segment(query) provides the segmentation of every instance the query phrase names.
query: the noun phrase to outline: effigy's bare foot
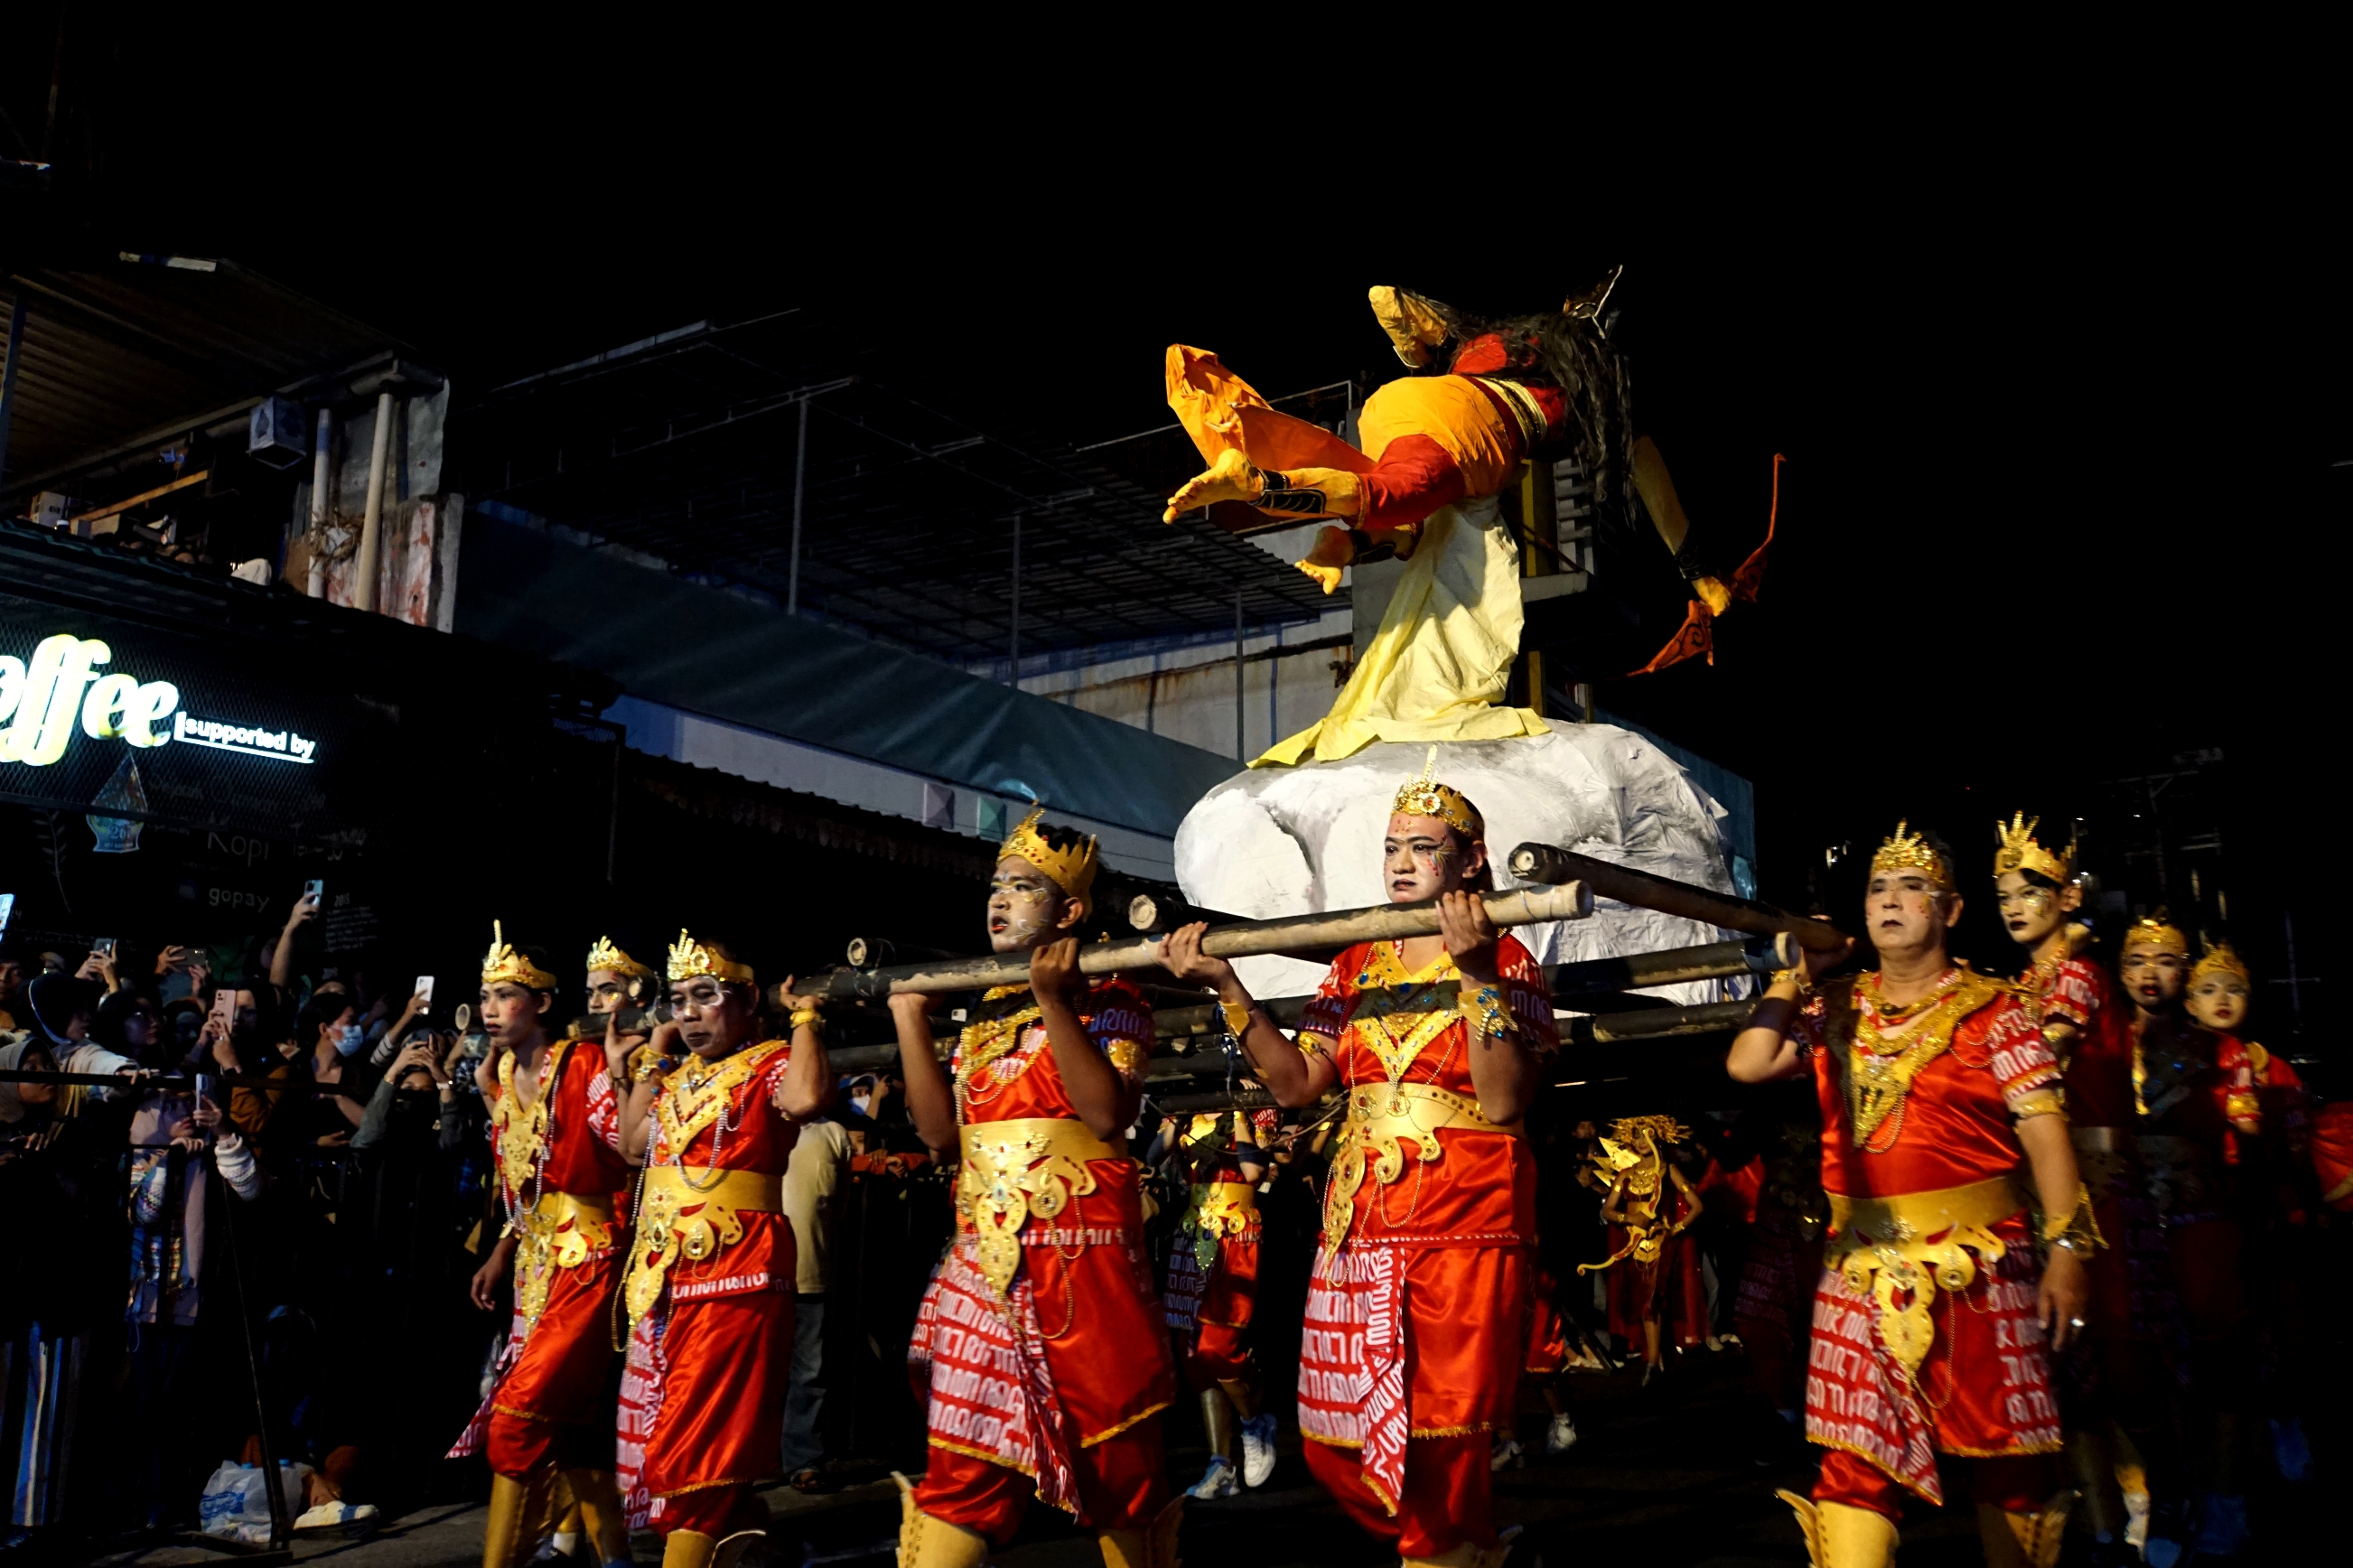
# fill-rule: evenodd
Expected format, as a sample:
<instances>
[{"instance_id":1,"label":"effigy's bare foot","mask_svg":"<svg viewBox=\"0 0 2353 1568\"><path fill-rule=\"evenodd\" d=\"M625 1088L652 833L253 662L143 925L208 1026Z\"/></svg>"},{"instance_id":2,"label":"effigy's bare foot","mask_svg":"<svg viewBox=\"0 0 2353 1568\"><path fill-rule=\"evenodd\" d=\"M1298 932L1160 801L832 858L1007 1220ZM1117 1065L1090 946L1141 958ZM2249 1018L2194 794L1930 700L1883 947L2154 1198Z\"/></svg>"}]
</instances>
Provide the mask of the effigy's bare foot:
<instances>
[{"instance_id":1,"label":"effigy's bare foot","mask_svg":"<svg viewBox=\"0 0 2353 1568\"><path fill-rule=\"evenodd\" d=\"M1174 523L1183 513L1225 500L1253 501L1264 484L1240 450L1229 449L1219 453L1208 470L1184 484L1169 500L1164 511L1164 522Z\"/></svg>"},{"instance_id":2,"label":"effigy's bare foot","mask_svg":"<svg viewBox=\"0 0 2353 1568\"><path fill-rule=\"evenodd\" d=\"M1318 531L1314 542L1306 556L1294 563L1296 568L1314 580L1327 595L1335 592L1340 584L1343 570L1355 560L1355 544L1347 530L1335 526L1326 526Z\"/></svg>"}]
</instances>

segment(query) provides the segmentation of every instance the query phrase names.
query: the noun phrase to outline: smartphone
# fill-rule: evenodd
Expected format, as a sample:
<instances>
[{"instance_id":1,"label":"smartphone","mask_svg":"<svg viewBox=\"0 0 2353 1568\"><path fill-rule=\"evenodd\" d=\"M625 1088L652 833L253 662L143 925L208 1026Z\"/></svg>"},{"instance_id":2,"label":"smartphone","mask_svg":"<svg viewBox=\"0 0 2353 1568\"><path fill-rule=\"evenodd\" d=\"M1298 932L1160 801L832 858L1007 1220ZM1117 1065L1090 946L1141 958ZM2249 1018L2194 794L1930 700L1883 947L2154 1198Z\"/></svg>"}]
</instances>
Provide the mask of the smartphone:
<instances>
[{"instance_id":1,"label":"smartphone","mask_svg":"<svg viewBox=\"0 0 2353 1568\"><path fill-rule=\"evenodd\" d=\"M414 992L419 997L426 1007L429 1008L433 999L434 977L430 975L419 975L415 982Z\"/></svg>"},{"instance_id":2,"label":"smartphone","mask_svg":"<svg viewBox=\"0 0 2353 1568\"><path fill-rule=\"evenodd\" d=\"M16 896L13 892L0 893L0 939L4 939L12 915Z\"/></svg>"},{"instance_id":3,"label":"smartphone","mask_svg":"<svg viewBox=\"0 0 2353 1568\"><path fill-rule=\"evenodd\" d=\"M210 1098L213 1092L214 1075L200 1070L195 1076L195 1097L200 1100Z\"/></svg>"},{"instance_id":4,"label":"smartphone","mask_svg":"<svg viewBox=\"0 0 2353 1568\"><path fill-rule=\"evenodd\" d=\"M315 902L322 900L323 889L323 879L315 879L305 881L303 897Z\"/></svg>"},{"instance_id":5,"label":"smartphone","mask_svg":"<svg viewBox=\"0 0 2353 1568\"><path fill-rule=\"evenodd\" d=\"M226 985L216 992L210 1013L211 1018L225 1034L234 1026L237 992Z\"/></svg>"},{"instance_id":6,"label":"smartphone","mask_svg":"<svg viewBox=\"0 0 2353 1568\"><path fill-rule=\"evenodd\" d=\"M94 941L92 951L96 956L109 960L114 959L117 950L117 939L111 937L101 937Z\"/></svg>"}]
</instances>

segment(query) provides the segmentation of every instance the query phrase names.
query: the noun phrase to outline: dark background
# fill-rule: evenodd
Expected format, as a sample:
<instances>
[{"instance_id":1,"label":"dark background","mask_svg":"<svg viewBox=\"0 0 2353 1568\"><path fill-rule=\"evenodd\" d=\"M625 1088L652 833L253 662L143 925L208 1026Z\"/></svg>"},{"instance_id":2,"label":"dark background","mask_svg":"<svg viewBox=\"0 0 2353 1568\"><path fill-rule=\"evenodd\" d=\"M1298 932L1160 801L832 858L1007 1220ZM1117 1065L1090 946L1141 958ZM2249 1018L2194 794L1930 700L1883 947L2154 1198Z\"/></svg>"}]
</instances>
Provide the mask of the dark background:
<instances>
[{"instance_id":1,"label":"dark background","mask_svg":"<svg viewBox=\"0 0 2353 1568\"><path fill-rule=\"evenodd\" d=\"M2263 981L2296 972L2337 987L2344 907L2322 872L2338 821L2339 535L2348 500L2343 241L2320 222L2327 192L2284 94L2231 111L2172 79L1976 58L1950 90L1889 70L1648 96L1576 39L1516 37L1483 68L1465 39L1441 88L1406 61L1322 70L1174 37L1081 60L970 47L804 29L517 34L406 23L301 42L253 26L150 26L21 6L0 54L0 156L47 153L58 166L37 226L12 225L11 253L132 249L231 258L406 339L463 387L480 387L691 321L797 306L823 315L879 374L971 420L1092 441L1164 424L1159 353L1171 341L1208 346L1268 394L1396 371L1362 295L1383 280L1496 313L1545 308L1618 262L1638 422L1666 451L1706 552L1727 570L1762 536L1772 455L1785 453L1780 534L1761 602L1719 622L1717 663L1601 683L1599 700L1755 779L1765 896L1851 910L1856 868L1900 815L1943 830L1974 878L2010 810L2087 823L2086 859L2131 910L2163 903L2247 950ZM2007 966L1988 898L1972 909L1964 948ZM2292 1032L2284 992L2259 984L2258 1034ZM2195 774L2147 807L2149 774ZM61 46L67 88L51 120L47 87Z\"/></svg>"}]
</instances>

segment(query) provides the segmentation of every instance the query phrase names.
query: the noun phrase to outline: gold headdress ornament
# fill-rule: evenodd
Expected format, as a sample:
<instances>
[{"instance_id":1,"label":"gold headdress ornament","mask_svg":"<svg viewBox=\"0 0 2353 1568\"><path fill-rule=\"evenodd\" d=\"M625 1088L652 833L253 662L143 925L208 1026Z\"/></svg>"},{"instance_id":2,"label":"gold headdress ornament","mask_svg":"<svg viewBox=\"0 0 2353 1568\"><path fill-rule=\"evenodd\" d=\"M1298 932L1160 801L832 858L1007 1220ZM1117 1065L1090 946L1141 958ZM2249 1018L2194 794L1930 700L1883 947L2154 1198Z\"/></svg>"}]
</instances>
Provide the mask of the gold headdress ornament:
<instances>
[{"instance_id":1,"label":"gold headdress ornament","mask_svg":"<svg viewBox=\"0 0 2353 1568\"><path fill-rule=\"evenodd\" d=\"M482 984L510 983L534 990L554 991L560 984L555 976L538 968L532 960L504 941L501 922L495 920L493 942L485 956L480 976Z\"/></svg>"},{"instance_id":2,"label":"gold headdress ornament","mask_svg":"<svg viewBox=\"0 0 2353 1568\"><path fill-rule=\"evenodd\" d=\"M2186 960L2191 955L2188 940L2179 929L2155 915L2136 921L2125 932L2120 949L2138 945L2175 953Z\"/></svg>"},{"instance_id":3,"label":"gold headdress ornament","mask_svg":"<svg viewBox=\"0 0 2353 1568\"><path fill-rule=\"evenodd\" d=\"M2252 985L2251 971L2229 942L2223 942L2210 945L2191 970L2189 984L2194 986L2209 975L2226 973L2237 975L2242 982Z\"/></svg>"},{"instance_id":4,"label":"gold headdress ornament","mask_svg":"<svg viewBox=\"0 0 2353 1568\"><path fill-rule=\"evenodd\" d=\"M2011 871L2031 871L2063 886L2073 876L2073 849L2059 856L2042 847L2032 835L2040 818L2026 819L2021 812L2014 812L2010 824L2006 827L1996 822L2000 846L1993 864L1996 878Z\"/></svg>"},{"instance_id":5,"label":"gold headdress ornament","mask_svg":"<svg viewBox=\"0 0 2353 1568\"><path fill-rule=\"evenodd\" d=\"M1074 847L1057 850L1039 829L1043 806L1035 806L1019 823L1000 847L1000 857L1014 857L1027 861L1047 876L1068 897L1079 901L1083 910L1092 910L1091 888L1097 870L1097 842L1092 836Z\"/></svg>"},{"instance_id":6,"label":"gold headdress ornament","mask_svg":"<svg viewBox=\"0 0 2353 1568\"><path fill-rule=\"evenodd\" d=\"M649 977L655 973L650 967L640 963L617 946L608 935L600 938L588 952L585 964L586 971L592 973L601 970L634 977Z\"/></svg>"},{"instance_id":7,"label":"gold headdress ornament","mask_svg":"<svg viewBox=\"0 0 2353 1568\"><path fill-rule=\"evenodd\" d=\"M1900 822L1894 834L1883 841L1873 858L1870 869L1874 874L1884 871L1913 870L1924 871L1946 889L1956 886L1949 865L1926 840L1925 835L1907 833L1908 819Z\"/></svg>"},{"instance_id":8,"label":"gold headdress ornament","mask_svg":"<svg viewBox=\"0 0 2353 1568\"><path fill-rule=\"evenodd\" d=\"M1442 820L1470 839L1480 833L1476 810L1463 795L1433 778L1438 747L1434 744L1429 748L1421 775L1399 787L1393 801L1392 814L1429 816Z\"/></svg>"},{"instance_id":9,"label":"gold headdress ornament","mask_svg":"<svg viewBox=\"0 0 2353 1568\"><path fill-rule=\"evenodd\" d=\"M756 984L752 967L724 958L690 936L682 926L679 938L669 949L666 977L673 984L704 976L747 984Z\"/></svg>"}]
</instances>

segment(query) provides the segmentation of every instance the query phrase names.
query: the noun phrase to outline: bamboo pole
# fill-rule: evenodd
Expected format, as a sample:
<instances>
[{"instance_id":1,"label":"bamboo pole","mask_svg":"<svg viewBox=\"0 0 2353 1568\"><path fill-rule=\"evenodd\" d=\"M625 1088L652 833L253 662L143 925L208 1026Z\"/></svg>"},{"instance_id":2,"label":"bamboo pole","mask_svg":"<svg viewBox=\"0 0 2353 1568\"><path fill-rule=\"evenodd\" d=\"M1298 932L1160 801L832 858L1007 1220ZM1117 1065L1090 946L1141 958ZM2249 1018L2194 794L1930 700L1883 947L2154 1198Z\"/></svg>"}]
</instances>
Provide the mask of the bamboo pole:
<instances>
[{"instance_id":1,"label":"bamboo pole","mask_svg":"<svg viewBox=\"0 0 2353 1568\"><path fill-rule=\"evenodd\" d=\"M1508 862L1511 874L1523 881L1565 884L1578 881L1588 884L1596 895L1736 930L1764 934L1788 931L1805 948L1819 952L1840 951L1849 939L1829 922L1790 913L1774 906L1656 876L1540 843L1524 843L1513 850Z\"/></svg>"},{"instance_id":2,"label":"bamboo pole","mask_svg":"<svg viewBox=\"0 0 2353 1568\"><path fill-rule=\"evenodd\" d=\"M1440 929L1434 903L1426 901L1240 922L1209 930L1201 947L1208 956L1228 958L1282 953L1295 949L1343 947L1356 942L1433 935ZM940 963L920 963L870 971L835 970L820 977L815 994L825 1000L876 999L897 993L942 994L1025 983L1030 956L1018 952ZM1588 917L1592 910L1592 896L1581 883L1572 882L1483 896L1488 916L1499 928ZM1157 966L1160 937L1143 936L1082 946L1079 965L1082 973L1099 974Z\"/></svg>"}]
</instances>

